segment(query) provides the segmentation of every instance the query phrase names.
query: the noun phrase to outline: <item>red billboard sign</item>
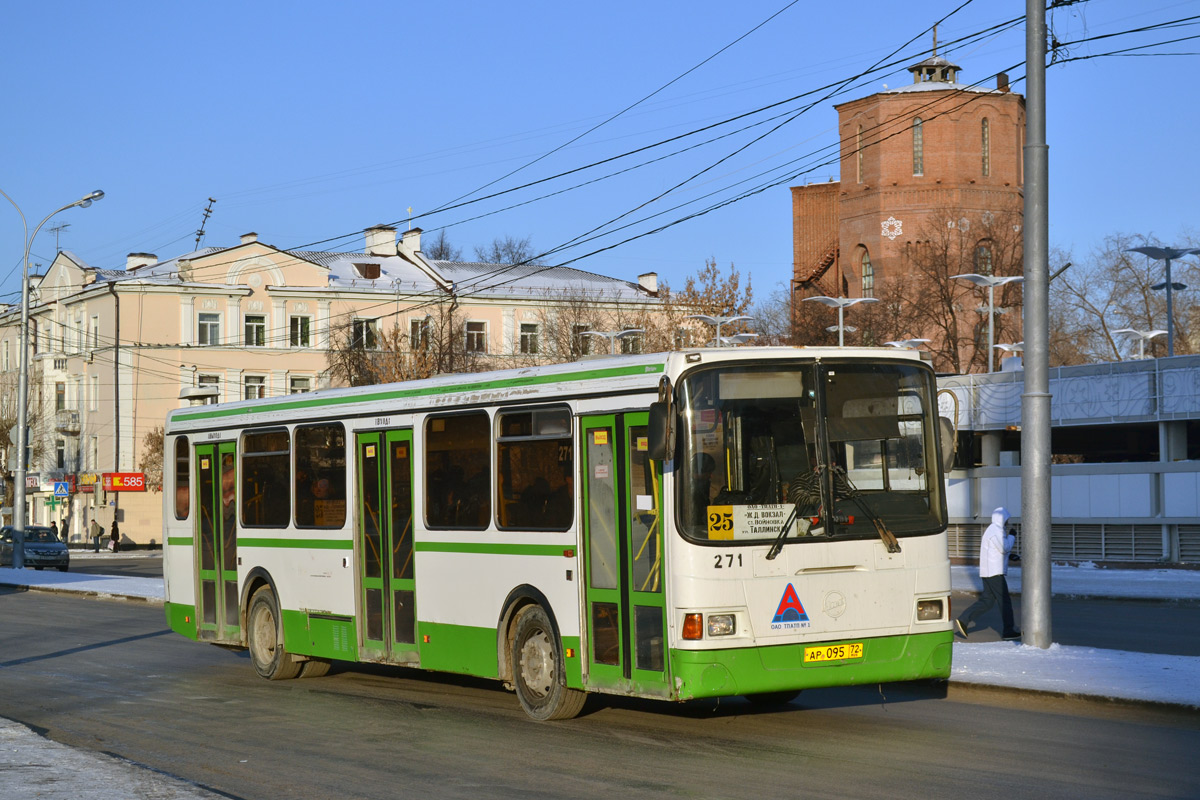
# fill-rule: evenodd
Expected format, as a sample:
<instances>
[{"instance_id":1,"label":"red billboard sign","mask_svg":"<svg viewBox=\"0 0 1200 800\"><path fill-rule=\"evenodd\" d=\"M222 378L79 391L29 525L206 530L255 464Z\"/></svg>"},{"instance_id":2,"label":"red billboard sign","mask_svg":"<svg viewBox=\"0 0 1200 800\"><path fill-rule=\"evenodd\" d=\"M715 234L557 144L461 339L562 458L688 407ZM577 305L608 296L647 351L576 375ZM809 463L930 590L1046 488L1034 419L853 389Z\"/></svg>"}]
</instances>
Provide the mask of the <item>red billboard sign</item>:
<instances>
[{"instance_id":1,"label":"red billboard sign","mask_svg":"<svg viewBox=\"0 0 1200 800\"><path fill-rule=\"evenodd\" d=\"M146 490L145 477L143 472L118 472L116 473L102 473L103 488L107 492L134 491L140 492Z\"/></svg>"}]
</instances>

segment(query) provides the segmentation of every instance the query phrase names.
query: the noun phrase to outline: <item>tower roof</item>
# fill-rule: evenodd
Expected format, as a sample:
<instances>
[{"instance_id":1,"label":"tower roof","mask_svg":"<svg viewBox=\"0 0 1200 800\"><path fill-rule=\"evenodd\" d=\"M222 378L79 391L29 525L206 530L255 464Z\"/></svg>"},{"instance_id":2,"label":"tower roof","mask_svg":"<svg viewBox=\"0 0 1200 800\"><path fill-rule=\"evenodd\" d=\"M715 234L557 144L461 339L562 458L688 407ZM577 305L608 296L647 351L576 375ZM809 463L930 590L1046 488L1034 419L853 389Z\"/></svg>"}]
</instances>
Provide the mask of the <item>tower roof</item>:
<instances>
[{"instance_id":1,"label":"tower roof","mask_svg":"<svg viewBox=\"0 0 1200 800\"><path fill-rule=\"evenodd\" d=\"M907 68L914 76L914 83L926 83L930 82L943 83L957 83L957 74L961 68L942 57L934 55L922 61Z\"/></svg>"}]
</instances>

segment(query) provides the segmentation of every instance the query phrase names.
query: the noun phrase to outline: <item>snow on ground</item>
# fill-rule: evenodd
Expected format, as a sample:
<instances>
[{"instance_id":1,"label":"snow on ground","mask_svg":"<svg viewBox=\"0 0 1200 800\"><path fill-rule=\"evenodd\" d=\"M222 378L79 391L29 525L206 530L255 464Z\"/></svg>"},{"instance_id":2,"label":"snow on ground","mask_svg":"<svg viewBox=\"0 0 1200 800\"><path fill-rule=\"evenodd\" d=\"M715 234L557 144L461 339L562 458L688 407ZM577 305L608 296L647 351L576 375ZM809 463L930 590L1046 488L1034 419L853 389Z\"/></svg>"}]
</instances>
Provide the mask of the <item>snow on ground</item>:
<instances>
[{"instance_id":1,"label":"snow on ground","mask_svg":"<svg viewBox=\"0 0 1200 800\"><path fill-rule=\"evenodd\" d=\"M37 587L55 591L89 593L105 596L140 598L161 603L165 598L162 578L144 578L65 572L49 569L39 571L29 568L18 570L0 567L0 584Z\"/></svg>"},{"instance_id":2,"label":"snow on ground","mask_svg":"<svg viewBox=\"0 0 1200 800\"><path fill-rule=\"evenodd\" d=\"M1139 653L1054 644L1047 650L1012 642L968 643L955 641L951 682L1010 687L1018 689L1155 702L1200 708L1200 658L1194 657Z\"/></svg>"},{"instance_id":3,"label":"snow on ground","mask_svg":"<svg viewBox=\"0 0 1200 800\"><path fill-rule=\"evenodd\" d=\"M153 798L157 800L211 800L220 796L183 781L139 766L134 763L57 743L38 735L19 723L0 718L0 798L38 798L42 800L110 800L114 798Z\"/></svg>"},{"instance_id":4,"label":"snow on ground","mask_svg":"<svg viewBox=\"0 0 1200 800\"><path fill-rule=\"evenodd\" d=\"M1117 599L1169 600L1200 600L1200 570L1168 569L1103 569L1089 562L1076 566L1054 565L1051 571L1051 588L1054 595L1067 596L1106 597ZM952 566L952 589L958 592L981 592L982 584L976 565ZM1010 567L1007 578L1010 592L1020 594L1022 585L1022 570L1018 567Z\"/></svg>"}]
</instances>

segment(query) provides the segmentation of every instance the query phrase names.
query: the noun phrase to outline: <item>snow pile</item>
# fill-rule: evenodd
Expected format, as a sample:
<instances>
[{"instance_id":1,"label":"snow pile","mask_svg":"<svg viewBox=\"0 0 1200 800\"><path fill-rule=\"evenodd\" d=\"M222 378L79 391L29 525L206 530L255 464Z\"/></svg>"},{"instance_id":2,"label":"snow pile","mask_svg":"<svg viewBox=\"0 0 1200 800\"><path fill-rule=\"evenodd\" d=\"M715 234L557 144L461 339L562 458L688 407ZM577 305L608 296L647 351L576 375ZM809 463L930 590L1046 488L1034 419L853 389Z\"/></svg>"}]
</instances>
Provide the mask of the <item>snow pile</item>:
<instances>
[{"instance_id":1,"label":"snow pile","mask_svg":"<svg viewBox=\"0 0 1200 800\"><path fill-rule=\"evenodd\" d=\"M955 642L951 681L1077 695L1108 697L1200 707L1200 658L1183 656L1152 654L1053 644L1046 650L1011 642L969 643Z\"/></svg>"},{"instance_id":2,"label":"snow pile","mask_svg":"<svg viewBox=\"0 0 1200 800\"><path fill-rule=\"evenodd\" d=\"M33 586L67 592L92 593L103 596L135 597L161 603L166 599L162 578L147 578L112 576L44 570L0 568L0 584L23 586Z\"/></svg>"}]
</instances>

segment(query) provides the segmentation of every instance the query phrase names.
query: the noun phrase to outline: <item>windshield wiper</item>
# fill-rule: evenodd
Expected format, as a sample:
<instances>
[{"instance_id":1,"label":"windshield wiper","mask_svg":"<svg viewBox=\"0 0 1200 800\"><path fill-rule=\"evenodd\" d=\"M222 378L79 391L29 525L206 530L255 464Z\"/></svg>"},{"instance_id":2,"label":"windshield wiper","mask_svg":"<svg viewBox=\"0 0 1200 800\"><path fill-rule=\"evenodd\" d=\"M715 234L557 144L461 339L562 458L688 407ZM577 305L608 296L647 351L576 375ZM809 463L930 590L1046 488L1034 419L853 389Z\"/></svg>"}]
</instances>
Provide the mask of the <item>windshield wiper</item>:
<instances>
[{"instance_id":1,"label":"windshield wiper","mask_svg":"<svg viewBox=\"0 0 1200 800\"><path fill-rule=\"evenodd\" d=\"M794 522L798 520L799 504L794 504L791 513L785 522L766 556L766 560L774 560L782 550L786 538ZM802 535L808 532L812 524L808 518L800 518L799 523L800 531Z\"/></svg>"}]
</instances>

